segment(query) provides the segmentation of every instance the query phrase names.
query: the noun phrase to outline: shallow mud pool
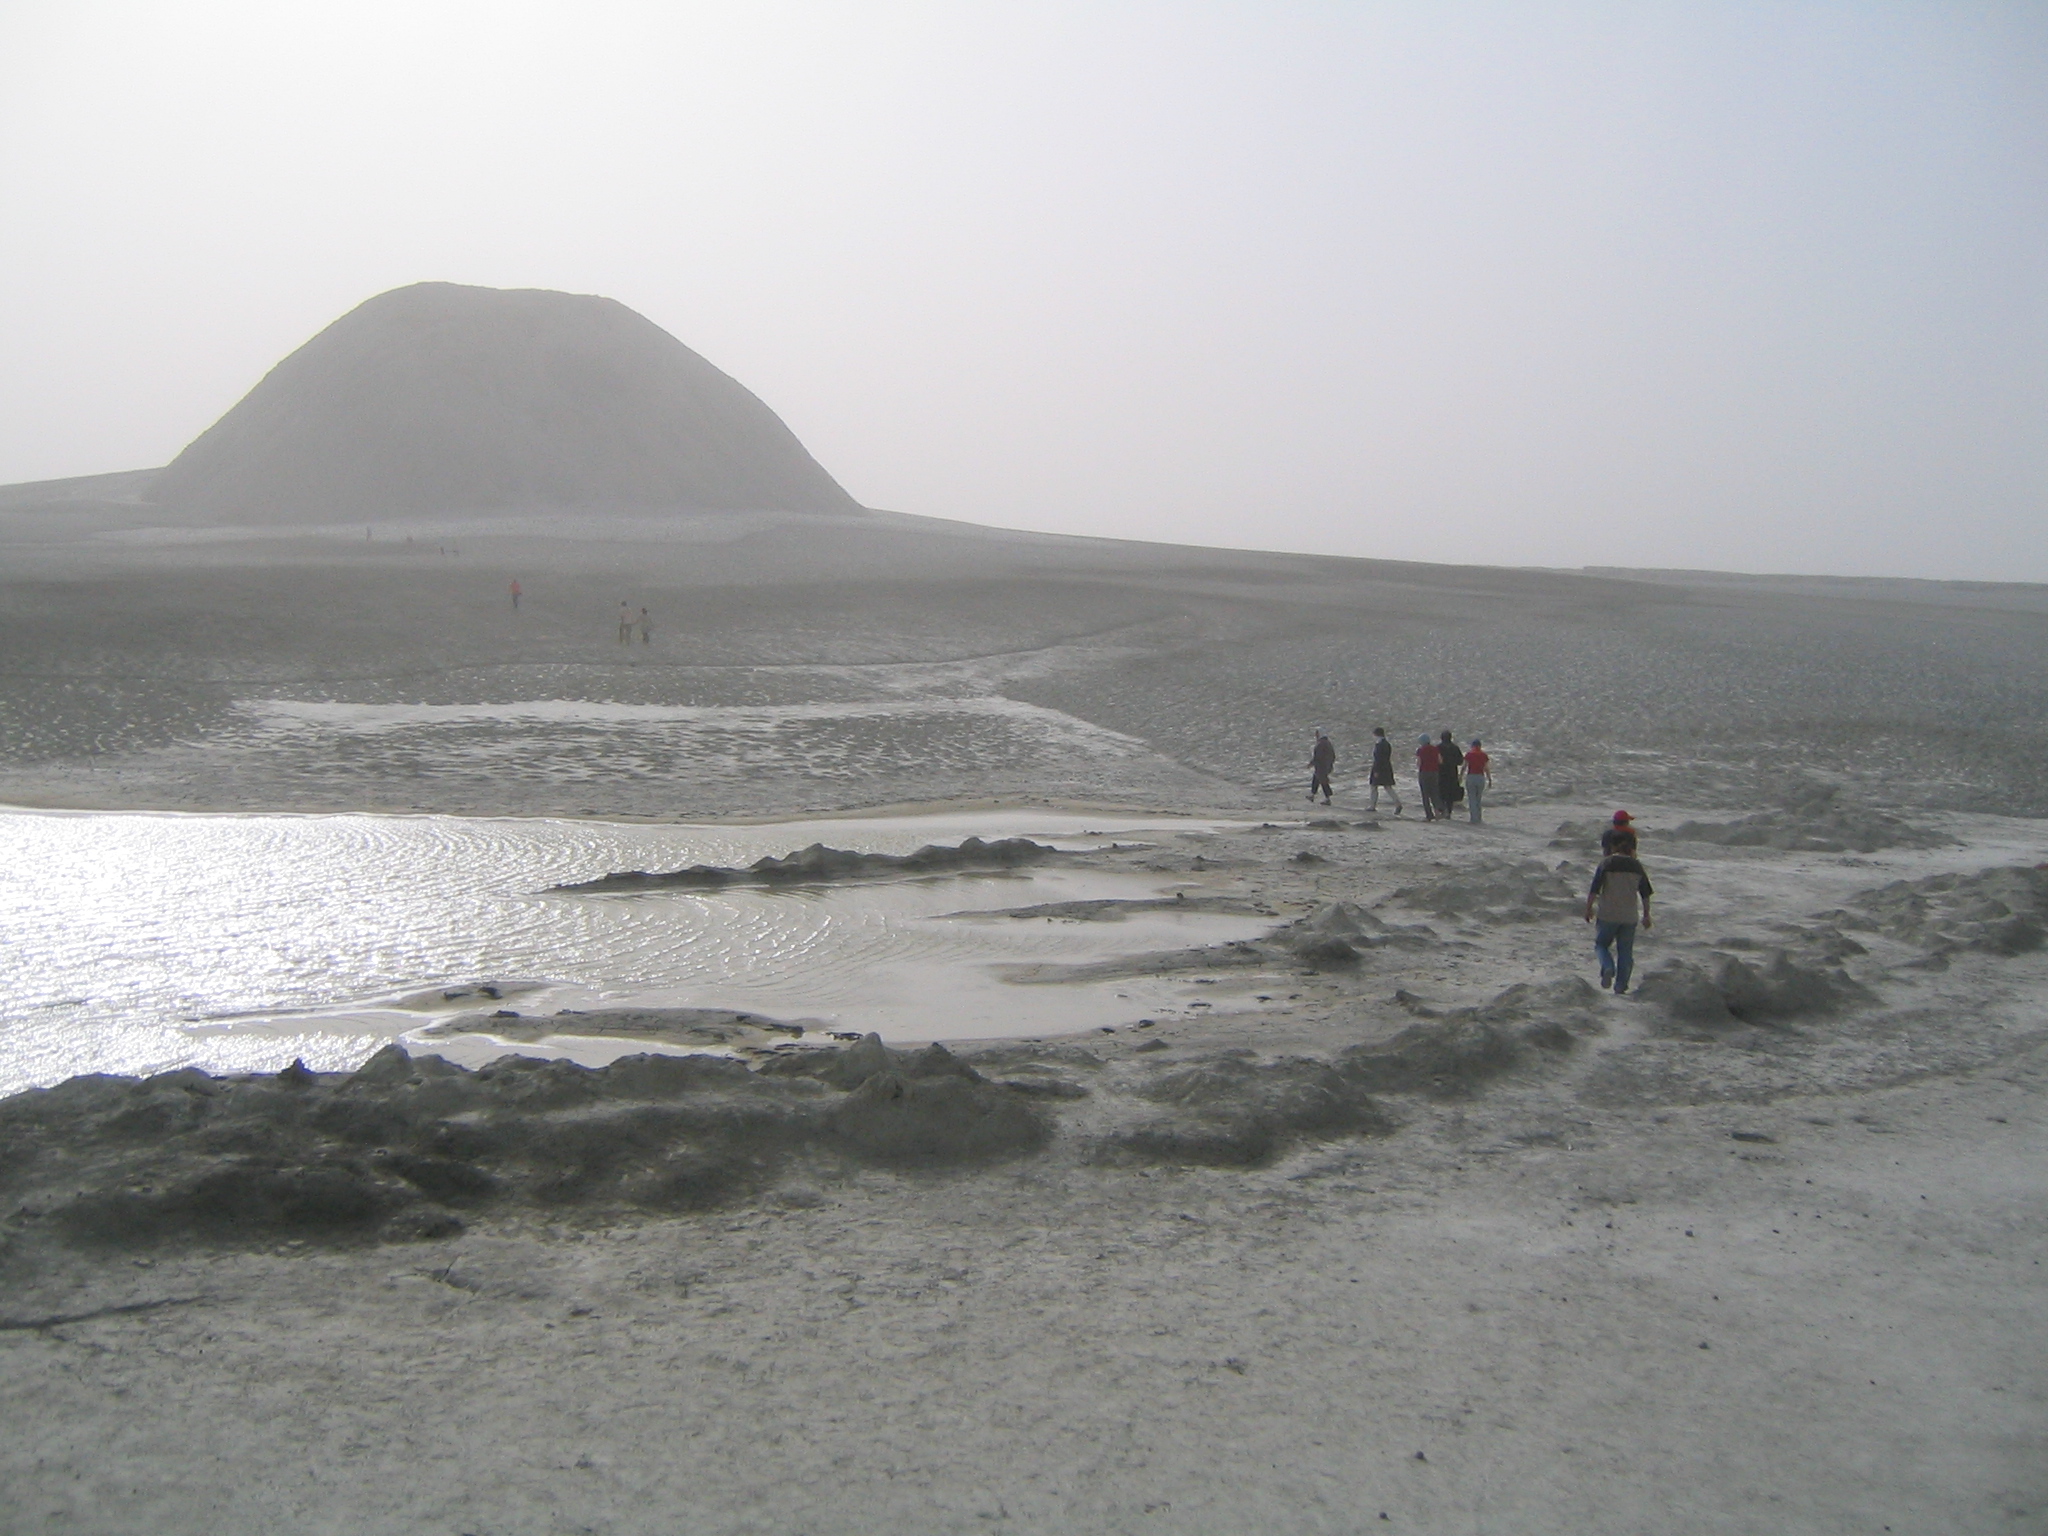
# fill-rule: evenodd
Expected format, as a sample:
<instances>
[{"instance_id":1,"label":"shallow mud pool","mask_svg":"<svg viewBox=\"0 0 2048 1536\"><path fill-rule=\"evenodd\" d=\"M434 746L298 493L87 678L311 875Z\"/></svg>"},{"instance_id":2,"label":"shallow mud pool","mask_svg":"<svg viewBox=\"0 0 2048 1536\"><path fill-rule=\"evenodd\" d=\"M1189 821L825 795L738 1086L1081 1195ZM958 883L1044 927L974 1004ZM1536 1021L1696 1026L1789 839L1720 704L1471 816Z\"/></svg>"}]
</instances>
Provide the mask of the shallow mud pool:
<instances>
[{"instance_id":1,"label":"shallow mud pool","mask_svg":"<svg viewBox=\"0 0 2048 1536\"><path fill-rule=\"evenodd\" d=\"M800 1022L811 1031L875 1031L895 1041L1062 1032L1124 1021L1170 1004L1186 984L1167 979L1056 986L1013 986L1001 976L1005 964L1071 963L1255 936L1269 924L1253 915L1141 910L1113 923L993 915L1051 902L1172 896L1171 878L1072 866L804 886L588 895L549 889L620 870L744 864L816 843L891 854L972 837L1028 836L1076 851L1198 829L1190 820L1100 821L1046 813L924 816L738 826L669 826L417 816L216 816L13 812L0 815L11 857L0 883L0 1094L88 1072L148 1073L190 1064L218 1072L276 1069L300 1058L319 1071L351 1068L393 1038L473 1064L512 1048L491 1032L499 1009L519 1014L517 1049L596 1063L659 1045L646 1039L577 1038L573 1011L625 1007L727 1009ZM536 1026L559 1017L560 1035Z\"/></svg>"}]
</instances>

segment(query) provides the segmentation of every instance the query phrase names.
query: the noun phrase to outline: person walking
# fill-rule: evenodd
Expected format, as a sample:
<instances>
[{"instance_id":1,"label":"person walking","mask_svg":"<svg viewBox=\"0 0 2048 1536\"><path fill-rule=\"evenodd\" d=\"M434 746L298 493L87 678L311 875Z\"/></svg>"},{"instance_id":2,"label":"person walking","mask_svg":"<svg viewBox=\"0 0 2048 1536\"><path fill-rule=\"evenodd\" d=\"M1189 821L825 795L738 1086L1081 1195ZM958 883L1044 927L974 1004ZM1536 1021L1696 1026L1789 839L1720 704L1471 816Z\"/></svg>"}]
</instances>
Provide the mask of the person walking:
<instances>
[{"instance_id":1,"label":"person walking","mask_svg":"<svg viewBox=\"0 0 2048 1536\"><path fill-rule=\"evenodd\" d=\"M1633 854L1637 847L1637 836L1630 813L1624 810L1618 810L1612 816L1610 825L1601 832L1601 851L1603 858L1622 849L1621 844L1626 844L1626 852Z\"/></svg>"},{"instance_id":2,"label":"person walking","mask_svg":"<svg viewBox=\"0 0 2048 1536\"><path fill-rule=\"evenodd\" d=\"M1481 740L1475 737L1464 756L1466 800L1471 824L1481 824L1484 791L1490 788L1490 758L1483 748Z\"/></svg>"},{"instance_id":3,"label":"person walking","mask_svg":"<svg viewBox=\"0 0 2048 1536\"><path fill-rule=\"evenodd\" d=\"M1416 757L1417 778L1426 821L1433 822L1438 819L1440 784L1440 764L1438 750L1431 738L1425 734L1420 736Z\"/></svg>"},{"instance_id":4,"label":"person walking","mask_svg":"<svg viewBox=\"0 0 2048 1536\"><path fill-rule=\"evenodd\" d=\"M1390 799L1397 817L1403 813L1403 807L1396 791L1392 748L1383 727L1374 727L1373 734L1372 760L1369 774L1370 800L1369 810L1377 812L1380 793L1384 788Z\"/></svg>"},{"instance_id":5,"label":"person walking","mask_svg":"<svg viewBox=\"0 0 2048 1536\"><path fill-rule=\"evenodd\" d=\"M514 611L519 610L522 593L522 586L516 578L509 583L509 590L511 605Z\"/></svg>"},{"instance_id":6,"label":"person walking","mask_svg":"<svg viewBox=\"0 0 2048 1536\"><path fill-rule=\"evenodd\" d=\"M639 610L638 621L638 627L640 639L643 646L650 643L651 631L651 621L648 609L643 605Z\"/></svg>"},{"instance_id":7,"label":"person walking","mask_svg":"<svg viewBox=\"0 0 2048 1536\"><path fill-rule=\"evenodd\" d=\"M1439 763L1439 807L1442 815L1448 819L1454 806L1464 797L1459 775L1463 765L1463 756L1450 729L1444 729L1437 745Z\"/></svg>"},{"instance_id":8,"label":"person walking","mask_svg":"<svg viewBox=\"0 0 2048 1536\"><path fill-rule=\"evenodd\" d=\"M619 607L617 640L620 645L628 644L631 634L633 621L630 608L627 602L622 600Z\"/></svg>"},{"instance_id":9,"label":"person walking","mask_svg":"<svg viewBox=\"0 0 2048 1536\"><path fill-rule=\"evenodd\" d=\"M1595 924L1595 950L1600 969L1600 985L1620 995L1628 993L1633 967L1633 948L1638 926L1647 931L1653 926L1651 912L1652 884L1645 869L1631 850L1604 856L1594 874L1585 904L1584 920Z\"/></svg>"},{"instance_id":10,"label":"person walking","mask_svg":"<svg viewBox=\"0 0 2048 1536\"><path fill-rule=\"evenodd\" d=\"M1321 728L1317 728L1309 766L1313 770L1308 798L1313 803L1320 787L1326 806L1332 803L1331 775L1336 761L1336 751L1334 744Z\"/></svg>"}]
</instances>

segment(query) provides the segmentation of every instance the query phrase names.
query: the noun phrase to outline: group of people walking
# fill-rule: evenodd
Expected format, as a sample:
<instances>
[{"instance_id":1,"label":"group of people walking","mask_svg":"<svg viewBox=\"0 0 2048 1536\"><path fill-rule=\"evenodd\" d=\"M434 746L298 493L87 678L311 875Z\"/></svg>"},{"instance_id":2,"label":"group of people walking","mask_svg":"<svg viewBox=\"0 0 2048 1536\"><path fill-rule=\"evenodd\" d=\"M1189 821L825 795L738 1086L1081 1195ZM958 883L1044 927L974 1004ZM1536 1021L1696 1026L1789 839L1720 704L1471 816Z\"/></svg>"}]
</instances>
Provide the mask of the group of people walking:
<instances>
[{"instance_id":1,"label":"group of people walking","mask_svg":"<svg viewBox=\"0 0 2048 1536\"><path fill-rule=\"evenodd\" d=\"M1491 787L1490 758L1479 738L1472 738L1468 748L1460 749L1452 732L1446 728L1437 739L1421 735L1415 757L1418 788L1425 821L1449 820L1453 805L1465 804L1471 824L1482 823L1484 792ZM1369 772L1370 810L1377 813L1383 791L1398 816L1406 810L1397 790L1393 746L1383 727L1375 727ZM1312 776L1308 797L1312 803L1320 793L1324 804L1332 804L1332 776L1337 758L1335 745L1319 727L1309 764Z\"/></svg>"},{"instance_id":2,"label":"group of people walking","mask_svg":"<svg viewBox=\"0 0 2048 1536\"><path fill-rule=\"evenodd\" d=\"M1652 882L1638 855L1638 834L1630 812L1616 811L1601 836L1601 855L1585 900L1584 921L1595 925L1595 947L1601 986L1623 996L1629 992L1633 973L1633 950L1637 931L1651 929ZM1449 820L1453 806L1465 803L1471 823L1481 823L1485 791L1491 787L1490 757L1477 737L1462 751L1448 728L1436 738L1420 735L1415 753L1416 775L1425 821ZM1383 790L1399 816L1405 810L1396 787L1393 747L1383 727L1375 727L1369 772L1370 808L1376 813ZM1328 734L1318 727L1311 756L1309 800L1332 804L1337 751Z\"/></svg>"}]
</instances>

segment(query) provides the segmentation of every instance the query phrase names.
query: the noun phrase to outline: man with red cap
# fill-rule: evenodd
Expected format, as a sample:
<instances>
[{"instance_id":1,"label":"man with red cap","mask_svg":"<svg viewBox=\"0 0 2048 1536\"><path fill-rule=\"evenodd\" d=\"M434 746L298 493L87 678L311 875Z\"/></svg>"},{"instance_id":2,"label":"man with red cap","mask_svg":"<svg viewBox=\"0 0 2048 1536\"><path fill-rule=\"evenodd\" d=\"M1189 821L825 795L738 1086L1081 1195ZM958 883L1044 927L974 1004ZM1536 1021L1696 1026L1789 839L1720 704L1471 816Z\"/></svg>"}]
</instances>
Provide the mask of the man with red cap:
<instances>
[{"instance_id":1,"label":"man with red cap","mask_svg":"<svg viewBox=\"0 0 2048 1536\"><path fill-rule=\"evenodd\" d=\"M1603 858L1618 852L1632 854L1636 851L1637 837L1630 814L1624 810L1618 810L1613 815L1610 826L1603 830L1601 837L1601 851Z\"/></svg>"}]
</instances>

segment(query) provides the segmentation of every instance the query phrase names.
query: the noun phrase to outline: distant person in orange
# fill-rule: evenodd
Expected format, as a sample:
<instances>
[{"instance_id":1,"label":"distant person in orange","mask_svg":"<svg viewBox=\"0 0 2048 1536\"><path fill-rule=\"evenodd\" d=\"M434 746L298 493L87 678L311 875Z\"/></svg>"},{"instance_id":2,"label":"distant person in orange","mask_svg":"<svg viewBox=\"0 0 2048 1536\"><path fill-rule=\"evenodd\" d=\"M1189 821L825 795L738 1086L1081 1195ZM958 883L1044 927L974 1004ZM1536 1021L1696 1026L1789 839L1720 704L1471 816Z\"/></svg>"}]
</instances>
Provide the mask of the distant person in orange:
<instances>
[{"instance_id":1,"label":"distant person in orange","mask_svg":"<svg viewBox=\"0 0 2048 1536\"><path fill-rule=\"evenodd\" d=\"M622 600L619 607L617 640L619 644L624 645L628 643L632 632L633 622L630 608L627 602Z\"/></svg>"},{"instance_id":2,"label":"distant person in orange","mask_svg":"<svg viewBox=\"0 0 2048 1536\"><path fill-rule=\"evenodd\" d=\"M519 610L522 591L521 583L515 578L509 583L509 591L512 609Z\"/></svg>"},{"instance_id":3,"label":"distant person in orange","mask_svg":"<svg viewBox=\"0 0 2048 1536\"><path fill-rule=\"evenodd\" d=\"M1308 798L1313 803L1319 788L1323 795L1325 805L1330 804L1332 795L1331 776L1336 760L1336 751L1334 744L1322 730L1318 727L1309 765L1313 771Z\"/></svg>"},{"instance_id":4,"label":"distant person in orange","mask_svg":"<svg viewBox=\"0 0 2048 1536\"><path fill-rule=\"evenodd\" d=\"M1482 820L1483 792L1490 787L1490 758L1483 748L1481 740L1474 738L1464 755L1466 800L1468 807L1470 824L1479 824Z\"/></svg>"},{"instance_id":5,"label":"distant person in orange","mask_svg":"<svg viewBox=\"0 0 2048 1536\"><path fill-rule=\"evenodd\" d=\"M638 628L641 642L644 646L650 643L651 633L651 621L648 609L643 605L639 610L638 621Z\"/></svg>"}]
</instances>

